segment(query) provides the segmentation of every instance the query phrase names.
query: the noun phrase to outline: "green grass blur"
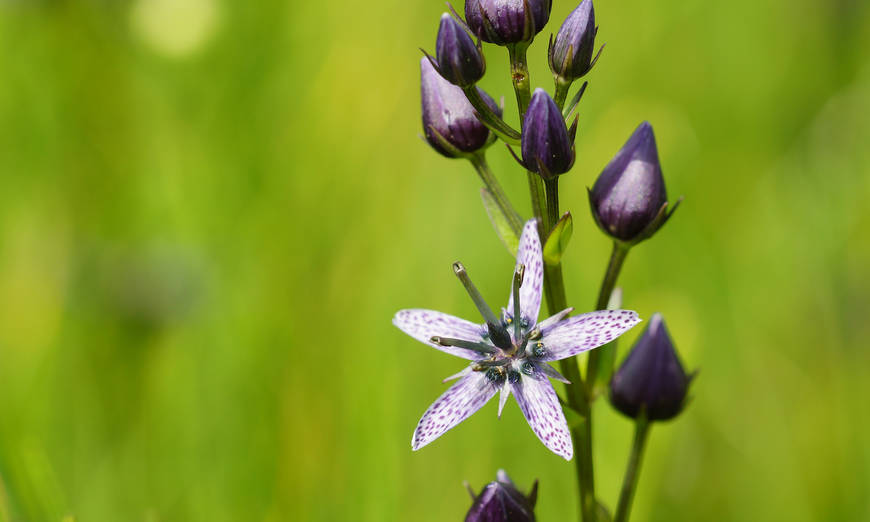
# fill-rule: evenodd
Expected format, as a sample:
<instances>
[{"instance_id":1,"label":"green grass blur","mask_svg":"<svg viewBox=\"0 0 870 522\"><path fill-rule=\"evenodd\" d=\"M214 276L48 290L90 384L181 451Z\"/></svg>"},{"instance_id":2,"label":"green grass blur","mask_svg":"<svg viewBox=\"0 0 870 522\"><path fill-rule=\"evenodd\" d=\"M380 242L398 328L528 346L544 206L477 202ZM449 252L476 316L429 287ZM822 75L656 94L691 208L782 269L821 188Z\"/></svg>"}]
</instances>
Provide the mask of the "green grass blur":
<instances>
[{"instance_id":1,"label":"green grass blur","mask_svg":"<svg viewBox=\"0 0 870 522\"><path fill-rule=\"evenodd\" d=\"M405 337L389 323L398 308L427 307L475 318L473 306L451 274L450 263L461 258L490 302L506 300L512 261L495 237L480 205L477 180L467 163L440 158L419 139L418 47L433 48L441 1L307 2L202 0L56 1L0 1L0 521L210 521L459 521L470 503L461 481L480 487L503 466L523 488L540 478L539 520L573 520L575 509L573 468L539 444L512 401L499 421L494 403L419 453L410 452L414 423L463 363ZM581 310L591 307L610 247L590 219L584 191L641 120L653 122L670 195L687 199L662 232L630 253L621 281L627 306L647 317L661 310L687 366L701 370L686 414L653 430L635 504L633 521L870 521L870 268L870 8L865 1L651 2L628 0L595 4L604 51L582 105L576 167L562 180L562 204L575 215L575 234L565 260L569 302ZM596 406L597 481L601 498L614 506L629 447L632 426L601 401ZM528 215L525 179L502 146L488 155L514 202ZM487 47L486 90L505 97L512 121L517 122L503 49ZM575 5L556 1L551 23L530 51L533 86L552 87L545 60L546 37Z\"/></svg>"}]
</instances>

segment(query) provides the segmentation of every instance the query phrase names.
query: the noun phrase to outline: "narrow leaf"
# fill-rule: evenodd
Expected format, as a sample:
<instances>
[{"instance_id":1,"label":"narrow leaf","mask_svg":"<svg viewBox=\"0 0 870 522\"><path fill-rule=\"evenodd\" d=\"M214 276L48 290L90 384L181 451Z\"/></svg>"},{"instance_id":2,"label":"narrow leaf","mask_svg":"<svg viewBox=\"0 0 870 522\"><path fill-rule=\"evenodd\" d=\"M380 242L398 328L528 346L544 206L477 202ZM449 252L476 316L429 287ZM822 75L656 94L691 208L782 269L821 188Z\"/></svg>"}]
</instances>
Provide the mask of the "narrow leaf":
<instances>
[{"instance_id":1,"label":"narrow leaf","mask_svg":"<svg viewBox=\"0 0 870 522\"><path fill-rule=\"evenodd\" d=\"M546 263L550 265L556 265L560 263L563 254L567 247L573 232L573 219L570 212L566 212L555 225L543 247L543 256Z\"/></svg>"},{"instance_id":2,"label":"narrow leaf","mask_svg":"<svg viewBox=\"0 0 870 522\"><path fill-rule=\"evenodd\" d=\"M489 218L499 238L512 256L516 257L519 244L519 238L515 232L511 228L509 219L502 211L492 193L485 187L481 188L481 195L484 207Z\"/></svg>"}]
</instances>

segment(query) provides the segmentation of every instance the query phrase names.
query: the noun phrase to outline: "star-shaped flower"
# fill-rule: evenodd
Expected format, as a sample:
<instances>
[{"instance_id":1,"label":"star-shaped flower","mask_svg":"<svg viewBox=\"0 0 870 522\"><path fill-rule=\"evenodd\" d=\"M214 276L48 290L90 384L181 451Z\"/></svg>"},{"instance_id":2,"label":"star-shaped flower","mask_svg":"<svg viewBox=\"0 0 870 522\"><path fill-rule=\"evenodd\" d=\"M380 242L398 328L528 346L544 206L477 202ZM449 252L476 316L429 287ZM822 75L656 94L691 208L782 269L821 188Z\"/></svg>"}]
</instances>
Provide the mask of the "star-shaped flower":
<instances>
[{"instance_id":1,"label":"star-shaped flower","mask_svg":"<svg viewBox=\"0 0 870 522\"><path fill-rule=\"evenodd\" d=\"M543 256L535 219L526 223L521 236L509 302L498 319L472 283L461 263L454 263L453 267L484 319L483 325L435 311L420 309L401 310L394 317L393 324L409 335L442 351L472 361L467 368L446 380L460 379L426 410L416 428L412 440L412 449L417 450L431 442L478 410L500 391L499 417L509 395L512 391L523 414L536 435L546 447L567 460L572 459L573 449L568 427L558 397L548 378L569 382L547 363L570 357L608 343L640 322L636 312L623 310L603 310L566 318L573 308L566 309L547 319L537 322L542 297L543 277Z\"/></svg>"}]
</instances>

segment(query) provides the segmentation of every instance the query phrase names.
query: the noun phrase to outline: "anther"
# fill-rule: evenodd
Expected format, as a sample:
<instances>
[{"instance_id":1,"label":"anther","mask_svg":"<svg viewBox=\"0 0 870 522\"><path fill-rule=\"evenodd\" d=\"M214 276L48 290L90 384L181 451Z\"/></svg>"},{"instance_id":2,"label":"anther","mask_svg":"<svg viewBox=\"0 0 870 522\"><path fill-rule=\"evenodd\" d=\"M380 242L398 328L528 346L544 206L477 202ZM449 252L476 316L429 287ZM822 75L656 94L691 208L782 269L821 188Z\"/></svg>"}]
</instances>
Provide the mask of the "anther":
<instances>
[{"instance_id":1,"label":"anther","mask_svg":"<svg viewBox=\"0 0 870 522\"><path fill-rule=\"evenodd\" d=\"M495 384L499 384L503 382L505 377L503 372L497 368L491 368L486 371L485 376L491 383Z\"/></svg>"}]
</instances>

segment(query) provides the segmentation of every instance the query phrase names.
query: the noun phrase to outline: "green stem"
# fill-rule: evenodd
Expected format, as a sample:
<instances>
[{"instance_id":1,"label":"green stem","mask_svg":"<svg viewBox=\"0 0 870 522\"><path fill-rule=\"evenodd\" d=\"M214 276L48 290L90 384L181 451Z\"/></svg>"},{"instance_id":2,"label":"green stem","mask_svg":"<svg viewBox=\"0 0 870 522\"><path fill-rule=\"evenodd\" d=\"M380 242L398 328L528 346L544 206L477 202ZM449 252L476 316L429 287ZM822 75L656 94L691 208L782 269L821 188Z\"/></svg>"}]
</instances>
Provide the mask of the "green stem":
<instances>
[{"instance_id":1,"label":"green stem","mask_svg":"<svg viewBox=\"0 0 870 522\"><path fill-rule=\"evenodd\" d=\"M575 426L571 431L573 444L578 453L575 464L578 481L578 490L581 510L581 520L585 522L595 522L597 508L594 492L593 466L591 448L591 435L592 431L588 400L585 394L585 386L576 359L572 358L560 360L560 371L572 384L566 385L567 404L584 418L580 426ZM544 183L540 176L533 172L527 172L533 212L538 221L541 241L546 241L553 225L557 222L559 213L558 188L555 182L547 192L548 201L544 200ZM530 42L522 42L508 46L511 68L511 76L516 96L520 119L522 125L531 98L530 81L525 53ZM544 264L544 289L548 308L551 315L567 308L561 264L550 265Z\"/></svg>"},{"instance_id":2,"label":"green stem","mask_svg":"<svg viewBox=\"0 0 870 522\"><path fill-rule=\"evenodd\" d=\"M640 471L646 441L651 425L642 414L637 420L633 444L622 486L617 508L613 522L627 522L629 518L632 503Z\"/></svg>"},{"instance_id":3,"label":"green stem","mask_svg":"<svg viewBox=\"0 0 870 522\"><path fill-rule=\"evenodd\" d=\"M544 181L546 191L548 212L548 221L547 226L548 230L551 230L559 220L559 205L558 182L558 177L556 177ZM542 238L542 242L546 240L546 238Z\"/></svg>"},{"instance_id":4,"label":"green stem","mask_svg":"<svg viewBox=\"0 0 870 522\"><path fill-rule=\"evenodd\" d=\"M475 108L479 120L497 136L508 144L517 145L520 143L520 134L506 123L499 117L483 99L475 86L471 86L463 90L470 104Z\"/></svg>"},{"instance_id":5,"label":"green stem","mask_svg":"<svg viewBox=\"0 0 870 522\"><path fill-rule=\"evenodd\" d=\"M521 122L523 122L531 98L530 81L527 63L526 52L530 42L520 42L507 46L510 59L511 76L516 96Z\"/></svg>"},{"instance_id":6,"label":"green stem","mask_svg":"<svg viewBox=\"0 0 870 522\"><path fill-rule=\"evenodd\" d=\"M611 295L630 247L615 240L608 265L600 290L595 310L602 310L606 309ZM606 346L589 352L586 375L587 395L593 400L595 383L599 373L599 363L604 350L613 350L612 346Z\"/></svg>"},{"instance_id":7,"label":"green stem","mask_svg":"<svg viewBox=\"0 0 870 522\"><path fill-rule=\"evenodd\" d=\"M538 220L538 224L539 236L543 241L549 231L546 227L544 220L546 216L546 207L543 183L539 175L529 170L527 174L533 214Z\"/></svg>"},{"instance_id":8,"label":"green stem","mask_svg":"<svg viewBox=\"0 0 870 522\"><path fill-rule=\"evenodd\" d=\"M469 159L486 187L493 196L499 208L508 221L513 232L519 237L523 227L523 223L522 219L512 205L500 184L490 169L486 161L484 153L473 154Z\"/></svg>"},{"instance_id":9,"label":"green stem","mask_svg":"<svg viewBox=\"0 0 870 522\"><path fill-rule=\"evenodd\" d=\"M582 422L571 430L572 441L577 453L575 464L580 505L581 520L587 522L595 522L597 509L594 491L594 465L592 455L592 430L590 404L585 393L585 388L576 358L560 360L560 370L571 383L566 385L566 394L568 405L582 417ZM551 315L567 308L561 264L551 265L545 263L545 294L549 311ZM551 230L559 218L558 177L545 181L547 200L547 231Z\"/></svg>"},{"instance_id":10,"label":"green stem","mask_svg":"<svg viewBox=\"0 0 870 522\"><path fill-rule=\"evenodd\" d=\"M562 109L563 110L565 102L571 86L571 82L563 80L560 76L554 75L555 88L554 95L554 100L561 113Z\"/></svg>"},{"instance_id":11,"label":"green stem","mask_svg":"<svg viewBox=\"0 0 870 522\"><path fill-rule=\"evenodd\" d=\"M520 119L522 126L531 96L530 87L530 81L526 57L526 51L530 42L521 42L507 46L509 53L512 83L515 91ZM528 170L527 174L533 214L538 220L539 236L543 239L549 231L544 220L546 216L546 207L543 183L539 175Z\"/></svg>"}]
</instances>

